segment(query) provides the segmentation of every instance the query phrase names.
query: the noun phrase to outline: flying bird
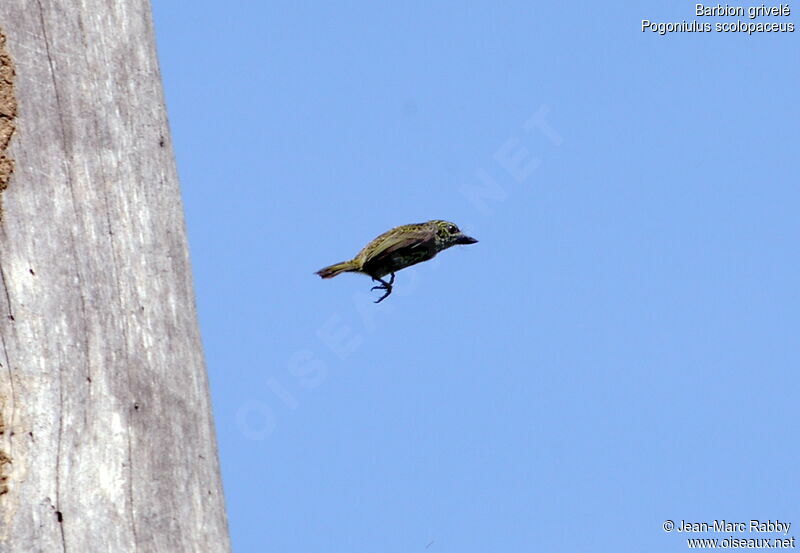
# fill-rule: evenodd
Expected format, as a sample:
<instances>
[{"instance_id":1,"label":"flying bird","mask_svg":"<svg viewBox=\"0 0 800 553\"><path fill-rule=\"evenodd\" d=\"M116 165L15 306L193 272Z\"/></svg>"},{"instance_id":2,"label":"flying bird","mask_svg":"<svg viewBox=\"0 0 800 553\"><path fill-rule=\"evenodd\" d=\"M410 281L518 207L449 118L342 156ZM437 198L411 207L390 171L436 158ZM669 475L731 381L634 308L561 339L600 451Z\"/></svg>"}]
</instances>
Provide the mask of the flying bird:
<instances>
[{"instance_id":1,"label":"flying bird","mask_svg":"<svg viewBox=\"0 0 800 553\"><path fill-rule=\"evenodd\" d=\"M356 272L365 274L381 284L370 289L386 291L375 303L379 303L391 294L396 272L412 265L432 259L441 251L455 245L476 244L477 240L464 234L454 223L441 220L432 220L424 223L410 224L396 227L382 234L370 242L353 259L325 267L315 273L324 279L331 278L343 272ZM388 281L382 279L387 275L391 275Z\"/></svg>"}]
</instances>

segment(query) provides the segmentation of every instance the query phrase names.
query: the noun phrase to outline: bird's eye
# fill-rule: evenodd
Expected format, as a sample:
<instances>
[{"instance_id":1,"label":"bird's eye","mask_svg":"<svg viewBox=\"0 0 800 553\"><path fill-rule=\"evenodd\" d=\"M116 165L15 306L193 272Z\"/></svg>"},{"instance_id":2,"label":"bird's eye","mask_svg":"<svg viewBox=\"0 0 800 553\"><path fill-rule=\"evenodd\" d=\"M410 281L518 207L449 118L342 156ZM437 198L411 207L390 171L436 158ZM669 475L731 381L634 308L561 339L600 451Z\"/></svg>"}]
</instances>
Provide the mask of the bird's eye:
<instances>
[{"instance_id":1,"label":"bird's eye","mask_svg":"<svg viewBox=\"0 0 800 553\"><path fill-rule=\"evenodd\" d=\"M459 231L458 227L455 225L450 225L448 228L448 232L452 234L458 233Z\"/></svg>"}]
</instances>

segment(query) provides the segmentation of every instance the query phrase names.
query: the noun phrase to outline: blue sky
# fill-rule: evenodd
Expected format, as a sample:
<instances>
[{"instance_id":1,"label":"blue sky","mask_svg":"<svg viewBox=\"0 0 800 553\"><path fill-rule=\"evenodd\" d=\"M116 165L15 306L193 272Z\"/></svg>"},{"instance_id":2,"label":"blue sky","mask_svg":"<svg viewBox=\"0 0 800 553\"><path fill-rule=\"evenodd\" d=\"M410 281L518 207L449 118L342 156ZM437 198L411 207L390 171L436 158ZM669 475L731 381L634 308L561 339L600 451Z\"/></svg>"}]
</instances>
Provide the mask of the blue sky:
<instances>
[{"instance_id":1,"label":"blue sky","mask_svg":"<svg viewBox=\"0 0 800 553\"><path fill-rule=\"evenodd\" d=\"M186 211L201 326L206 350L232 538L235 552L293 552L683 551L686 535L663 532L663 521L779 519L800 527L797 425L800 351L798 137L798 33L641 33L641 21L692 21L695 3L426 3L197 2L154 2L159 53ZM378 306L368 277L348 274L323 282L313 271L352 256L370 239L393 226L437 218L453 220L481 242L445 251L433 261L398 273L394 294ZM698 18L713 23L738 18Z\"/></svg>"}]
</instances>

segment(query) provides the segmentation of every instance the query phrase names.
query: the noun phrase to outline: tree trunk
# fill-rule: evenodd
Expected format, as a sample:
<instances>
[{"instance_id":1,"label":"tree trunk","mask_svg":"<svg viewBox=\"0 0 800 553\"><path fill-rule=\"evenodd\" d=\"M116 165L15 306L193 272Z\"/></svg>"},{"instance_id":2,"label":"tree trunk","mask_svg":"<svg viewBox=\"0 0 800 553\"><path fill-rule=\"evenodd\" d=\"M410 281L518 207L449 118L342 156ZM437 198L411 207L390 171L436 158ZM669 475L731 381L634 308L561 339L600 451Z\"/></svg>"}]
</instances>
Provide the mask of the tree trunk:
<instances>
[{"instance_id":1,"label":"tree trunk","mask_svg":"<svg viewBox=\"0 0 800 553\"><path fill-rule=\"evenodd\" d=\"M205 367L197 323L181 200L162 93L148 0L0 0L0 117L0 182L3 214L0 226L0 553L51 552L224 552L230 550Z\"/></svg>"}]
</instances>

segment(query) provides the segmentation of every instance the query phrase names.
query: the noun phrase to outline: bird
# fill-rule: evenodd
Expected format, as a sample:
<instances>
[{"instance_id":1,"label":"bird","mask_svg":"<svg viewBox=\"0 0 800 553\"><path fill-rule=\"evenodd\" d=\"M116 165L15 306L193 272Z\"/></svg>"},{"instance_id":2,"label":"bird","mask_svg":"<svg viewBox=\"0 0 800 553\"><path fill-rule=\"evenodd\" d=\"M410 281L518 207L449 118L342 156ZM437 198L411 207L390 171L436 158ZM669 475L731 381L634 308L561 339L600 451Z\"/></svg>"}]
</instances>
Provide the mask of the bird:
<instances>
[{"instance_id":1,"label":"bird","mask_svg":"<svg viewBox=\"0 0 800 553\"><path fill-rule=\"evenodd\" d=\"M353 259L328 266L314 273L325 279L332 278L344 272L354 272L366 274L380 284L370 289L386 291L375 303L380 303L392 293L396 272L402 269L433 258L441 251L456 245L464 245L478 243L476 239L466 235L452 222L441 220L433 220L422 223L409 224L396 227L380 235L367 244ZM391 275L388 281L382 279L387 275Z\"/></svg>"}]
</instances>

